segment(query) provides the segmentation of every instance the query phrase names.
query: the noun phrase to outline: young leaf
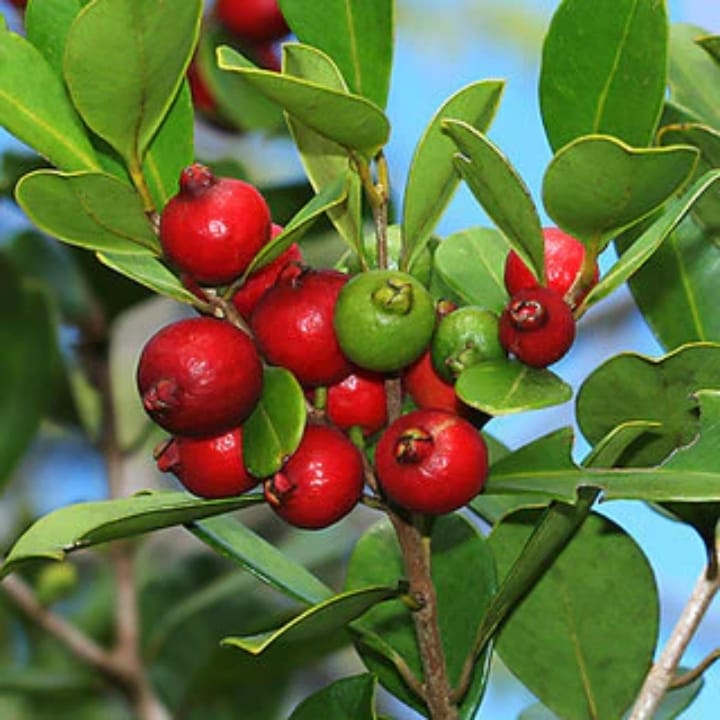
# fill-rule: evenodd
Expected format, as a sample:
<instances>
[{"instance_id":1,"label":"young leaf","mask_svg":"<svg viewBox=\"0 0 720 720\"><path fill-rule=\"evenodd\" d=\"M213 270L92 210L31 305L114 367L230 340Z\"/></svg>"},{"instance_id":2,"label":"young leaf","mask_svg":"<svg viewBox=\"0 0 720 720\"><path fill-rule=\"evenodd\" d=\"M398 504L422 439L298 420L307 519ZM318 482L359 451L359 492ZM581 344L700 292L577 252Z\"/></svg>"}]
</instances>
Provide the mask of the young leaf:
<instances>
[{"instance_id":1,"label":"young leaf","mask_svg":"<svg viewBox=\"0 0 720 720\"><path fill-rule=\"evenodd\" d=\"M268 366L264 370L263 391L262 396L256 408L243 425L243 443L245 464L249 472L256 477L263 478L271 476L281 468L286 458L294 452L301 441L305 426L306 414L305 396L300 385L291 372L283 368Z\"/></svg>"},{"instance_id":2,"label":"young leaf","mask_svg":"<svg viewBox=\"0 0 720 720\"><path fill-rule=\"evenodd\" d=\"M280 641L285 646L294 644L311 642L320 635L341 631L375 605L399 597L403 592L396 587L376 585L348 591L333 596L309 608L293 618L284 625L276 629L244 637L227 637L222 640L223 646L234 647L255 655L259 655Z\"/></svg>"},{"instance_id":3,"label":"young leaf","mask_svg":"<svg viewBox=\"0 0 720 720\"><path fill-rule=\"evenodd\" d=\"M53 68L58 76L62 78L63 68L63 60L66 38L73 21L83 7L82 0L43 0L43 2L31 2L26 8L24 16L24 23L27 39L38 49Z\"/></svg>"},{"instance_id":4,"label":"young leaf","mask_svg":"<svg viewBox=\"0 0 720 720\"><path fill-rule=\"evenodd\" d=\"M238 73L269 98L280 104L293 117L314 131L346 148L353 149L369 157L374 156L387 142L390 130L389 122L381 109L363 97L288 75L256 68L236 51L224 45L217 50L218 64L222 69Z\"/></svg>"},{"instance_id":5,"label":"young leaf","mask_svg":"<svg viewBox=\"0 0 720 720\"><path fill-rule=\"evenodd\" d=\"M280 7L293 32L301 42L318 48L334 60L352 92L365 97L383 109L387 102L392 65L394 30L394 2L390 0L325 0L308 3L303 0L280 0Z\"/></svg>"},{"instance_id":6,"label":"young leaf","mask_svg":"<svg viewBox=\"0 0 720 720\"><path fill-rule=\"evenodd\" d=\"M564 403L572 398L572 388L550 370L532 368L518 361L512 360L482 362L463 371L458 378L455 385L455 391L462 401L493 416L503 415L537 409Z\"/></svg>"},{"instance_id":7,"label":"young leaf","mask_svg":"<svg viewBox=\"0 0 720 720\"><path fill-rule=\"evenodd\" d=\"M417 146L413 155L404 192L402 225L407 265L411 266L413 261L424 245L455 191L459 182L453 163L455 144L443 133L443 121L450 119L463 121L484 133L492 122L504 88L503 81L489 80L473 83L463 88L447 99L432 118Z\"/></svg>"},{"instance_id":8,"label":"young leaf","mask_svg":"<svg viewBox=\"0 0 720 720\"><path fill-rule=\"evenodd\" d=\"M300 703L293 712L288 720L316 720L321 717L331 720L377 720L374 708L376 679L372 674L364 674L355 676L343 678L316 692Z\"/></svg>"},{"instance_id":9,"label":"young leaf","mask_svg":"<svg viewBox=\"0 0 720 720\"><path fill-rule=\"evenodd\" d=\"M481 133L465 122L444 120L443 127L457 145L461 154L455 156L455 166L489 216L508 239L510 243L538 278L544 277L544 244L540 220L528 188L504 155Z\"/></svg>"},{"instance_id":10,"label":"young leaf","mask_svg":"<svg viewBox=\"0 0 720 720\"><path fill-rule=\"evenodd\" d=\"M651 567L638 545L617 524L593 512L560 552L540 580L520 602L505 623L497 641L497 651L514 674L549 708L562 717L617 720L637 693L651 664L658 631L659 613L657 593ZM504 519L491 533L490 540L501 578L506 575L532 534L539 515L534 511L522 511Z\"/></svg>"},{"instance_id":11,"label":"young leaf","mask_svg":"<svg viewBox=\"0 0 720 720\"><path fill-rule=\"evenodd\" d=\"M24 38L1 27L0 32L0 124L17 138L31 147L57 167L65 171L99 170L99 162L83 126L68 97L61 80L40 51Z\"/></svg>"},{"instance_id":12,"label":"young leaf","mask_svg":"<svg viewBox=\"0 0 720 720\"><path fill-rule=\"evenodd\" d=\"M161 0L96 0L84 8L71 27L67 37L64 61L65 77L75 105L89 127L118 151L130 168L139 169L145 151L168 111L178 91L198 37L203 8L201 0L186 0L181 3L168 3Z\"/></svg>"},{"instance_id":13,"label":"young leaf","mask_svg":"<svg viewBox=\"0 0 720 720\"><path fill-rule=\"evenodd\" d=\"M471 648L473 639L467 628L476 627L491 600L495 587L495 570L485 540L467 520L457 515L449 514L437 518L431 534L432 575L438 598L439 625L451 684L455 686ZM359 631L356 644L367 667L377 675L382 685L399 698L423 714L427 712L425 706L410 690L392 663L394 654L399 655L418 680L422 678L422 667L411 613L403 602L389 602L370 611L352 626ZM394 530L387 521L381 521L370 528L357 543L349 564L346 582L346 588L362 587L369 583L393 583L406 574ZM459 715L462 720L470 720L475 714L483 695L487 678L489 654L488 649L476 664L470 689L460 704ZM381 640L373 643L368 634ZM389 652L383 652L384 646L389 646Z\"/></svg>"},{"instance_id":14,"label":"young leaf","mask_svg":"<svg viewBox=\"0 0 720 720\"><path fill-rule=\"evenodd\" d=\"M611 135L633 146L642 147L650 144L661 111L665 90L668 35L668 21L665 3L620 0L601 6L592 0L564 0L556 10L544 42L540 78L540 102L545 129L552 148L556 151L578 137L593 134Z\"/></svg>"},{"instance_id":15,"label":"young leaf","mask_svg":"<svg viewBox=\"0 0 720 720\"><path fill-rule=\"evenodd\" d=\"M608 136L587 136L575 140L558 152L547 168L543 181L543 199L547 212L560 227L584 242L590 242L602 237L605 243L614 234L647 216L679 190L693 172L698 156L697 149L684 146L664 148L636 149Z\"/></svg>"},{"instance_id":16,"label":"young leaf","mask_svg":"<svg viewBox=\"0 0 720 720\"><path fill-rule=\"evenodd\" d=\"M99 173L80 173L68 174L50 170L39 170L22 177L16 188L16 198L18 203L35 225L44 231L68 243L89 249L113 253L152 254L159 252L159 244L144 210L141 200L131 187L112 176Z\"/></svg>"},{"instance_id":17,"label":"young leaf","mask_svg":"<svg viewBox=\"0 0 720 720\"><path fill-rule=\"evenodd\" d=\"M207 500L192 496L186 493L163 491L136 495L132 497L75 504L64 506L38 519L23 533L10 550L0 570L0 578L26 562L41 559L64 560L66 553L93 545L152 531L170 526L189 523L199 519L229 512L263 502L262 494L248 494L231 498Z\"/></svg>"}]
</instances>

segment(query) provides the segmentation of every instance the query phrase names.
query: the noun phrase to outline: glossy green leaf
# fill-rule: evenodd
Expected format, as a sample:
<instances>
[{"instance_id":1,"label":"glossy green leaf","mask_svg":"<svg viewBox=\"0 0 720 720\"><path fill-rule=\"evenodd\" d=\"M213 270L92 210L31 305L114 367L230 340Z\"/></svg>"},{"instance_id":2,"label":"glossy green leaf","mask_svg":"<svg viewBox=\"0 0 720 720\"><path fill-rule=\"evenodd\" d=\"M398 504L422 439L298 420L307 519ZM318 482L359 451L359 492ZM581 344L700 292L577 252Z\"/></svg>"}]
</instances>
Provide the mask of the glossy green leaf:
<instances>
[{"instance_id":1,"label":"glossy green leaf","mask_svg":"<svg viewBox=\"0 0 720 720\"><path fill-rule=\"evenodd\" d=\"M452 162L456 147L443 131L443 122L448 119L462 120L482 132L487 130L495 115L504 87L504 82L495 80L474 82L462 88L446 100L430 121L417 145L411 161L404 193L402 225L406 256L410 265L435 227L460 182Z\"/></svg>"},{"instance_id":2,"label":"glossy green leaf","mask_svg":"<svg viewBox=\"0 0 720 720\"><path fill-rule=\"evenodd\" d=\"M720 380L717 369L720 364L720 346L711 344L687 345L665 356L655 359L634 353L625 353L611 358L594 370L586 379L578 392L576 412L578 424L590 443L595 444L614 428L629 421L645 421L659 424L656 428L639 439L622 455L621 464L642 467L658 464L678 448L690 443L697 434L699 427L697 403L692 394L702 389L720 389Z\"/></svg>"},{"instance_id":3,"label":"glossy green leaf","mask_svg":"<svg viewBox=\"0 0 720 720\"><path fill-rule=\"evenodd\" d=\"M352 92L365 97L381 108L385 108L389 89L393 55L394 25L394 0L330 0L308 3L303 0L280 0L280 7L291 29L300 42L318 48L333 59Z\"/></svg>"},{"instance_id":4,"label":"glossy green leaf","mask_svg":"<svg viewBox=\"0 0 720 720\"><path fill-rule=\"evenodd\" d=\"M298 563L292 560L275 545L265 540L234 517L217 517L196 522L189 527L192 532L211 547L222 554L230 557L262 581L274 587L288 596L307 604L315 604L323 602L333 595L332 591L314 575Z\"/></svg>"},{"instance_id":5,"label":"glossy green leaf","mask_svg":"<svg viewBox=\"0 0 720 720\"><path fill-rule=\"evenodd\" d=\"M67 95L65 88L49 62L29 41L3 27L0 31L0 124L17 138L31 147L57 167L66 171L89 170L99 170L99 163L85 130Z\"/></svg>"},{"instance_id":6,"label":"glossy green leaf","mask_svg":"<svg viewBox=\"0 0 720 720\"><path fill-rule=\"evenodd\" d=\"M223 646L234 647L255 655L259 655L272 646L281 642L285 645L311 642L319 635L340 631L375 605L397 598L401 593L398 588L378 585L347 591L333 596L307 609L279 628L265 632L243 637L227 637L222 640Z\"/></svg>"},{"instance_id":7,"label":"glossy green leaf","mask_svg":"<svg viewBox=\"0 0 720 720\"><path fill-rule=\"evenodd\" d=\"M540 78L540 102L544 125L551 145L556 151L579 136L594 134L611 135L631 145L641 147L650 145L660 113L665 92L668 36L668 21L665 3L639 0L618 0L612 4L600 5L594 0L564 0L555 11L544 42Z\"/></svg>"},{"instance_id":8,"label":"glossy green leaf","mask_svg":"<svg viewBox=\"0 0 720 720\"><path fill-rule=\"evenodd\" d=\"M24 16L24 23L27 39L38 49L53 68L58 76L62 78L63 66L63 60L66 38L73 21L83 7L81 0L44 0L40 2L34 1L27 5Z\"/></svg>"},{"instance_id":9,"label":"glossy green leaf","mask_svg":"<svg viewBox=\"0 0 720 720\"><path fill-rule=\"evenodd\" d=\"M340 177L349 177L346 202L328 212L329 217L344 240L362 257L363 253L363 234L361 212L361 184L357 173L351 170L348 151L339 144L319 134L295 118L287 115L287 124L312 187L317 192L334 182ZM294 77L315 82L343 93L348 89L337 68L328 57L314 48L300 44L286 43L283 47L283 72Z\"/></svg>"},{"instance_id":10,"label":"glossy green leaf","mask_svg":"<svg viewBox=\"0 0 720 720\"><path fill-rule=\"evenodd\" d=\"M720 64L720 36L716 34L712 35L708 34L697 38L695 42L706 51L715 62L716 64Z\"/></svg>"},{"instance_id":11,"label":"glossy green leaf","mask_svg":"<svg viewBox=\"0 0 720 720\"><path fill-rule=\"evenodd\" d=\"M313 197L304 207L300 209L286 225L281 233L269 243L259 252L245 272L246 277L252 272L269 263L285 251L291 244L300 240L318 218L331 211L347 199L348 178L340 177Z\"/></svg>"},{"instance_id":12,"label":"glossy green leaf","mask_svg":"<svg viewBox=\"0 0 720 720\"><path fill-rule=\"evenodd\" d=\"M83 173L69 174L48 170L39 170L25 176L16 186L16 200L35 225L47 233L73 245L111 253L150 254L158 252L159 244L139 197L131 187L112 176L98 173Z\"/></svg>"},{"instance_id":13,"label":"glossy green leaf","mask_svg":"<svg viewBox=\"0 0 720 720\"><path fill-rule=\"evenodd\" d=\"M188 523L204 518L229 512L263 502L262 494L248 494L231 498L205 500L183 492L173 492L163 491L136 495L131 497L74 504L61 507L38 519L21 535L10 550L0 570L1 577L14 570L24 562L41 559L64 560L66 553L93 545L152 531L170 526Z\"/></svg>"},{"instance_id":14,"label":"glossy green leaf","mask_svg":"<svg viewBox=\"0 0 720 720\"><path fill-rule=\"evenodd\" d=\"M65 78L75 105L89 127L119 152L130 168L139 168L144 153L167 113L178 91L198 37L203 7L201 0L186 0L181 3L168 3L163 0L96 0L84 8L71 27L67 37L64 61Z\"/></svg>"},{"instance_id":15,"label":"glossy green leaf","mask_svg":"<svg viewBox=\"0 0 720 720\"><path fill-rule=\"evenodd\" d=\"M455 384L455 392L465 403L494 416L503 415L552 406L566 402L572 398L572 388L550 370L532 368L518 361L512 360L484 362L469 368L461 373Z\"/></svg>"},{"instance_id":16,"label":"glossy green leaf","mask_svg":"<svg viewBox=\"0 0 720 720\"><path fill-rule=\"evenodd\" d=\"M0 471L0 489L10 478L11 472L34 438L42 418L53 398L59 366L59 358L57 349L56 322L48 295L40 284L30 283L23 285L4 259L0 257L0 340L3 350L0 354Z\"/></svg>"},{"instance_id":17,"label":"glossy green leaf","mask_svg":"<svg viewBox=\"0 0 720 720\"><path fill-rule=\"evenodd\" d=\"M460 121L445 120L443 127L457 145L460 152L455 159L456 168L488 215L505 235L512 246L538 278L544 277L544 243L540 219L527 186L500 150L487 138L468 124Z\"/></svg>"},{"instance_id":18,"label":"glossy green leaf","mask_svg":"<svg viewBox=\"0 0 720 720\"><path fill-rule=\"evenodd\" d=\"M243 435L244 461L249 472L256 477L263 478L271 476L280 469L285 461L297 448L304 432L306 416L306 403L302 388L292 373L284 368L270 366L265 368L263 390L262 395L255 409L243 425Z\"/></svg>"},{"instance_id":19,"label":"glossy green leaf","mask_svg":"<svg viewBox=\"0 0 720 720\"><path fill-rule=\"evenodd\" d=\"M707 31L697 26L675 22L671 27L670 40L670 58L668 72L668 81L671 99L696 115L698 119L720 131L720 68L703 48L697 44L697 40L708 35Z\"/></svg>"},{"instance_id":20,"label":"glossy green leaf","mask_svg":"<svg viewBox=\"0 0 720 720\"><path fill-rule=\"evenodd\" d=\"M477 626L492 598L495 587L495 573L492 559L485 540L467 520L457 515L450 514L438 517L433 525L431 539L432 575L438 598L439 625L451 684L455 685L472 645L472 636L469 629ZM357 629L356 644L366 665L393 694L426 716L428 711L405 684L391 662L393 653L398 654L417 678L422 678L422 668L411 612L403 602L395 601L374 608L352 626ZM369 583L392 583L405 574L402 558L394 531L388 521L381 521L367 530L357 544L349 563L346 582L347 589L361 587ZM474 716L483 695L487 678L489 651L481 657L476 665L470 690L460 705L459 715L462 720L468 720Z\"/></svg>"},{"instance_id":21,"label":"glossy green leaf","mask_svg":"<svg viewBox=\"0 0 720 720\"><path fill-rule=\"evenodd\" d=\"M636 149L608 136L589 136L577 139L562 149L553 159L547 169L543 181L543 199L547 212L560 227L585 242L597 242L601 237L606 243L611 235L647 216L680 189L693 171L698 155L697 149L686 147Z\"/></svg>"},{"instance_id":22,"label":"glossy green leaf","mask_svg":"<svg viewBox=\"0 0 720 720\"><path fill-rule=\"evenodd\" d=\"M582 465L589 468L608 468L622 465L624 456L630 452L633 445L642 439L644 435L653 433L662 428L662 423L658 421L644 420L631 420L622 423L608 431L606 435L597 441L583 460Z\"/></svg>"},{"instance_id":23,"label":"glossy green leaf","mask_svg":"<svg viewBox=\"0 0 720 720\"><path fill-rule=\"evenodd\" d=\"M281 105L292 116L314 131L346 148L353 149L371 158L388 140L390 129L389 122L381 109L363 97L292 76L258 68L249 63L241 54L226 45L217 49L218 64L222 69L238 73L268 97Z\"/></svg>"},{"instance_id":24,"label":"glossy green leaf","mask_svg":"<svg viewBox=\"0 0 720 720\"><path fill-rule=\"evenodd\" d=\"M540 580L520 602L505 623L497 641L497 650L508 667L545 705L563 718L602 720L617 720L635 697L651 664L658 632L659 612L657 593L651 567L638 545L618 525L599 515L591 514L561 551ZM510 569L532 533L540 516L536 511L522 511L504 519L492 532L490 540L501 578Z\"/></svg>"},{"instance_id":25,"label":"glossy green leaf","mask_svg":"<svg viewBox=\"0 0 720 720\"><path fill-rule=\"evenodd\" d=\"M376 716L374 708L376 679L372 674L364 674L340 679L310 696L298 705L290 716L289 720L316 720L321 717L330 720L375 720Z\"/></svg>"},{"instance_id":26,"label":"glossy green leaf","mask_svg":"<svg viewBox=\"0 0 720 720\"><path fill-rule=\"evenodd\" d=\"M695 182L681 197L671 200L658 218L625 250L617 261L602 277L598 283L588 294L584 302L588 307L603 299L634 275L652 256L705 194L715 186L720 177L720 170L709 171Z\"/></svg>"},{"instance_id":27,"label":"glossy green leaf","mask_svg":"<svg viewBox=\"0 0 720 720\"><path fill-rule=\"evenodd\" d=\"M436 249L434 256L434 270L438 273L442 280L465 304L481 306L500 313L507 303L508 295L504 282L504 265L511 247L505 236L493 228L474 227L459 231L443 239Z\"/></svg>"},{"instance_id":28,"label":"glossy green leaf","mask_svg":"<svg viewBox=\"0 0 720 720\"><path fill-rule=\"evenodd\" d=\"M103 264L130 279L152 290L156 293L190 305L194 304L197 299L191 292L184 287L178 277L173 273L158 259L150 255L124 254L97 252L97 257Z\"/></svg>"},{"instance_id":29,"label":"glossy green leaf","mask_svg":"<svg viewBox=\"0 0 720 720\"><path fill-rule=\"evenodd\" d=\"M558 716L552 712L541 703L534 703L523 710L518 716L517 720L559 720Z\"/></svg>"}]
</instances>

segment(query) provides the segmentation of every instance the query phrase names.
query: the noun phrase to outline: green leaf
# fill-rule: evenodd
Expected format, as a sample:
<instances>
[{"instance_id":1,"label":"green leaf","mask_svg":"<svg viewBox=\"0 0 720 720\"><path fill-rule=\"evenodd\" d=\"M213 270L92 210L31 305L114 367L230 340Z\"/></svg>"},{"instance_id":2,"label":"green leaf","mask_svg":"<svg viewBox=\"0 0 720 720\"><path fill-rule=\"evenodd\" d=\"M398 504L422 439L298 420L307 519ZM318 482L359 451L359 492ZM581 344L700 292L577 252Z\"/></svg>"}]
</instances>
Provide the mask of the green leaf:
<instances>
[{"instance_id":1,"label":"green leaf","mask_svg":"<svg viewBox=\"0 0 720 720\"><path fill-rule=\"evenodd\" d=\"M698 155L697 149L685 146L662 148L636 149L608 136L589 136L576 139L556 154L547 169L543 181L543 198L547 212L560 227L585 242L596 242L601 237L606 243L610 236L648 215L680 189L693 171Z\"/></svg>"},{"instance_id":2,"label":"green leaf","mask_svg":"<svg viewBox=\"0 0 720 720\"><path fill-rule=\"evenodd\" d=\"M477 626L492 598L495 587L495 571L486 541L473 525L459 515L448 514L437 518L432 528L431 547L432 576L438 599L438 618L451 685L455 686L474 639L468 629ZM403 602L395 601L374 608L353 625L356 636L356 645L368 669L377 675L382 685L401 700L427 716L426 708L405 684L392 663L394 655L399 655L418 679L422 679L422 668L411 612ZM347 588L361 587L369 583L392 583L405 574L402 558L394 531L388 521L381 521L366 531L357 544L349 562L346 583ZM474 716L483 695L487 678L489 650L476 663L471 688L459 707L460 719L468 720Z\"/></svg>"},{"instance_id":3,"label":"green leaf","mask_svg":"<svg viewBox=\"0 0 720 720\"><path fill-rule=\"evenodd\" d=\"M302 208L298 211L286 225L281 233L269 243L261 249L245 272L245 278L254 271L271 262L305 234L319 217L335 208L347 199L348 178L340 177L317 194Z\"/></svg>"},{"instance_id":4,"label":"green leaf","mask_svg":"<svg viewBox=\"0 0 720 720\"><path fill-rule=\"evenodd\" d=\"M716 64L720 64L720 35L711 35L709 34L696 38L695 42L706 51L715 62Z\"/></svg>"},{"instance_id":5,"label":"green leaf","mask_svg":"<svg viewBox=\"0 0 720 720\"><path fill-rule=\"evenodd\" d=\"M659 616L658 599L652 570L638 545L617 524L593 512L585 521L569 543L563 548L542 578L521 601L504 625L497 642L497 650L508 667L545 705L561 717L594 720L615 720L620 717L638 691L651 664L657 636ZM492 532L490 540L501 578L506 574L531 535L539 517L537 511L521 511L503 520Z\"/></svg>"},{"instance_id":6,"label":"green leaf","mask_svg":"<svg viewBox=\"0 0 720 720\"><path fill-rule=\"evenodd\" d=\"M193 523L189 528L194 534L221 554L229 556L262 581L268 584L292 598L308 604L319 604L332 596L332 591L314 575L297 562L292 560L276 546L268 542L233 517L217 517Z\"/></svg>"},{"instance_id":7,"label":"green leaf","mask_svg":"<svg viewBox=\"0 0 720 720\"><path fill-rule=\"evenodd\" d=\"M291 29L300 42L318 48L333 59L352 92L365 97L383 109L386 105L392 67L394 30L394 0L324 0L310 4L302 0L280 0L280 7Z\"/></svg>"},{"instance_id":8,"label":"green leaf","mask_svg":"<svg viewBox=\"0 0 720 720\"><path fill-rule=\"evenodd\" d=\"M84 8L71 27L67 37L64 61L65 78L75 105L89 127L115 149L123 157L129 168L139 169L144 153L170 108L182 81L198 37L203 7L201 0L187 0L181 3L168 3L163 0L96 0Z\"/></svg>"},{"instance_id":9,"label":"green leaf","mask_svg":"<svg viewBox=\"0 0 720 720\"><path fill-rule=\"evenodd\" d=\"M34 438L41 420L53 399L59 367L59 358L57 349L56 322L47 294L42 285L36 283L21 285L15 273L7 266L4 258L0 258L0 342L3 350L0 354L0 471L0 489L10 478L11 472Z\"/></svg>"},{"instance_id":10,"label":"green leaf","mask_svg":"<svg viewBox=\"0 0 720 720\"><path fill-rule=\"evenodd\" d=\"M59 508L38 519L23 533L10 550L0 570L0 578L27 561L40 559L63 560L67 553L93 545L152 531L174 525L185 524L204 518L229 512L263 502L262 494L251 494L230 498L206 500L181 492L162 491L135 495L131 497L74 504Z\"/></svg>"},{"instance_id":11,"label":"green leaf","mask_svg":"<svg viewBox=\"0 0 720 720\"><path fill-rule=\"evenodd\" d=\"M98 160L84 128L69 99L61 80L40 51L24 38L0 27L0 124L14 136L31 147L57 167L69 171L100 169Z\"/></svg>"},{"instance_id":12,"label":"green leaf","mask_svg":"<svg viewBox=\"0 0 720 720\"><path fill-rule=\"evenodd\" d=\"M630 421L644 421L658 424L652 431L644 434L623 453L619 463L627 466L644 467L658 464L676 450L692 442L699 429L698 408L694 393L702 389L720 389L720 379L716 370L720 364L720 345L698 344L684 346L665 356L655 359L634 353L626 353L613 357L598 367L586 378L577 395L576 415L579 426L590 443L595 444L616 427Z\"/></svg>"},{"instance_id":13,"label":"green leaf","mask_svg":"<svg viewBox=\"0 0 720 720\"><path fill-rule=\"evenodd\" d=\"M720 130L720 68L702 47L697 44L698 39L708 35L707 31L699 27L681 23L675 23L671 26L670 41L670 58L668 72L668 81L671 99L690 111L700 120L705 122L714 128Z\"/></svg>"},{"instance_id":14,"label":"green leaf","mask_svg":"<svg viewBox=\"0 0 720 720\"><path fill-rule=\"evenodd\" d=\"M404 193L402 226L405 251L409 267L422 249L452 197L459 183L453 162L453 157L456 147L443 131L443 121L450 119L461 120L480 131L486 131L494 118L505 84L496 80L474 82L464 87L447 99L434 115L419 141L412 158Z\"/></svg>"},{"instance_id":15,"label":"green leaf","mask_svg":"<svg viewBox=\"0 0 720 720\"><path fill-rule=\"evenodd\" d=\"M397 587L377 586L370 586L359 589L347 591L336 595L307 609L279 628L261 633L243 637L226 637L221 642L225 646L238 648L254 655L258 655L277 643L282 642L284 646L300 643L312 642L317 636L340 631L375 605L396 598L402 593Z\"/></svg>"},{"instance_id":16,"label":"green leaf","mask_svg":"<svg viewBox=\"0 0 720 720\"><path fill-rule=\"evenodd\" d=\"M645 434L653 432L662 427L662 423L656 421L642 420L630 420L613 428L593 446L588 454L583 460L582 465L589 468L608 468L622 465L624 456L629 452L631 447Z\"/></svg>"},{"instance_id":17,"label":"green leaf","mask_svg":"<svg viewBox=\"0 0 720 720\"><path fill-rule=\"evenodd\" d=\"M321 717L331 720L375 720L376 716L374 709L376 678L370 674L364 674L340 679L310 696L296 707L288 720L316 720Z\"/></svg>"},{"instance_id":18,"label":"green leaf","mask_svg":"<svg viewBox=\"0 0 720 720\"><path fill-rule=\"evenodd\" d=\"M255 67L236 51L224 45L217 50L218 64L222 69L238 73L269 98L280 104L290 115L314 131L346 148L355 150L369 157L374 156L387 142L390 130L389 122L381 109L363 97L288 75Z\"/></svg>"},{"instance_id":19,"label":"green leaf","mask_svg":"<svg viewBox=\"0 0 720 720\"><path fill-rule=\"evenodd\" d=\"M98 173L79 173L69 174L51 170L39 170L23 177L16 187L16 200L35 225L45 232L71 244L90 249L113 253L152 254L159 252L159 244L137 193L125 183L109 175Z\"/></svg>"},{"instance_id":20,"label":"green leaf","mask_svg":"<svg viewBox=\"0 0 720 720\"><path fill-rule=\"evenodd\" d=\"M642 147L650 144L659 118L665 92L668 36L668 21L665 3L620 0L600 7L594 0L564 0L556 10L544 42L540 79L540 102L544 125L551 145L555 151L582 135L599 134L611 135L631 145Z\"/></svg>"},{"instance_id":21,"label":"green leaf","mask_svg":"<svg viewBox=\"0 0 720 720\"><path fill-rule=\"evenodd\" d=\"M566 402L572 398L572 388L550 370L532 368L518 361L512 360L503 361L487 361L471 367L461 373L455 384L455 391L462 401L493 416L503 415L552 406Z\"/></svg>"},{"instance_id":22,"label":"green leaf","mask_svg":"<svg viewBox=\"0 0 720 720\"><path fill-rule=\"evenodd\" d=\"M158 259L149 255L125 254L98 252L97 256L98 260L108 267L158 294L162 295L186 304L193 305L197 299L193 294L184 287L177 276L173 273Z\"/></svg>"},{"instance_id":23,"label":"green leaf","mask_svg":"<svg viewBox=\"0 0 720 720\"><path fill-rule=\"evenodd\" d=\"M652 256L705 194L720 178L720 170L710 171L699 179L678 198L671 200L658 218L651 223L641 234L622 254L617 261L602 277L586 297L584 305L588 307L603 299L634 275Z\"/></svg>"},{"instance_id":24,"label":"green leaf","mask_svg":"<svg viewBox=\"0 0 720 720\"><path fill-rule=\"evenodd\" d=\"M489 216L506 236L511 245L539 278L544 277L544 243L540 220L528 188L508 160L494 144L480 132L463 121L445 120L442 127L453 139L461 153L455 156L455 166Z\"/></svg>"},{"instance_id":25,"label":"green leaf","mask_svg":"<svg viewBox=\"0 0 720 720\"><path fill-rule=\"evenodd\" d=\"M32 2L27 5L24 16L24 23L27 39L40 51L59 77L62 77L63 67L63 60L66 38L73 21L83 7L81 0L43 0L43 2Z\"/></svg>"},{"instance_id":26,"label":"green leaf","mask_svg":"<svg viewBox=\"0 0 720 720\"><path fill-rule=\"evenodd\" d=\"M306 403L302 388L291 372L282 367L265 367L262 396L255 409L243 425L243 443L245 464L250 474L260 478L270 477L281 468L285 461L297 448L304 432L306 416Z\"/></svg>"}]
</instances>

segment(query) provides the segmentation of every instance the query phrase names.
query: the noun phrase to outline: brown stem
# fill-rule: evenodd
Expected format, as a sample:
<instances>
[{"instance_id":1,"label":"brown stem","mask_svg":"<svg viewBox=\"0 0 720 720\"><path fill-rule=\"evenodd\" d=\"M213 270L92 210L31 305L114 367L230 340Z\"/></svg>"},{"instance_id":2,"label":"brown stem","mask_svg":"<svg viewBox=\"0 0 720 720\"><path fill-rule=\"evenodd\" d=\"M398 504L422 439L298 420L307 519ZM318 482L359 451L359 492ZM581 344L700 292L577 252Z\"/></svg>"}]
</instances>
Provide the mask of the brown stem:
<instances>
[{"instance_id":1,"label":"brown stem","mask_svg":"<svg viewBox=\"0 0 720 720\"><path fill-rule=\"evenodd\" d=\"M675 677L670 684L670 688L673 689L685 687L698 679L718 660L720 660L720 648L717 648L710 653L694 668Z\"/></svg>"}]
</instances>

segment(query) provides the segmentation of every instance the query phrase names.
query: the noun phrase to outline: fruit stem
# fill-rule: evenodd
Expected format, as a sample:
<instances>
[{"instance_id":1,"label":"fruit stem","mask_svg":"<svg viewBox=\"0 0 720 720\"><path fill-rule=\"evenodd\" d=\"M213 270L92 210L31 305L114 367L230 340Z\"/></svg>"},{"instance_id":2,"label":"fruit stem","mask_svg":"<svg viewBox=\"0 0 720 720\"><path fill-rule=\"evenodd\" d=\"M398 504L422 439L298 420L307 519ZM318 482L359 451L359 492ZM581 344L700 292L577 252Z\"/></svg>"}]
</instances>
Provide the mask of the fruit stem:
<instances>
[{"instance_id":1,"label":"fruit stem","mask_svg":"<svg viewBox=\"0 0 720 720\"><path fill-rule=\"evenodd\" d=\"M373 178L370 166L367 161L356 153L351 154L352 161L359 176L372 211L375 229L377 248L377 266L382 269L387 269L388 265L387 238L389 186L389 176L387 162L383 153L380 150L374 159L377 176L377 181Z\"/></svg>"},{"instance_id":2,"label":"fruit stem","mask_svg":"<svg viewBox=\"0 0 720 720\"><path fill-rule=\"evenodd\" d=\"M564 298L566 302L573 310L573 315L577 321L587 309L585 302L578 302L578 299L586 297L588 290L594 285L595 270L599 253L601 248L601 235L596 233L585 245L585 253L581 267L572 285L566 293Z\"/></svg>"}]
</instances>

